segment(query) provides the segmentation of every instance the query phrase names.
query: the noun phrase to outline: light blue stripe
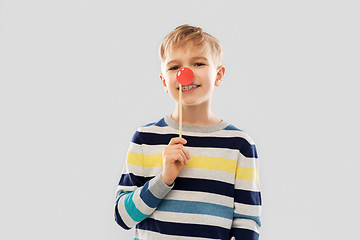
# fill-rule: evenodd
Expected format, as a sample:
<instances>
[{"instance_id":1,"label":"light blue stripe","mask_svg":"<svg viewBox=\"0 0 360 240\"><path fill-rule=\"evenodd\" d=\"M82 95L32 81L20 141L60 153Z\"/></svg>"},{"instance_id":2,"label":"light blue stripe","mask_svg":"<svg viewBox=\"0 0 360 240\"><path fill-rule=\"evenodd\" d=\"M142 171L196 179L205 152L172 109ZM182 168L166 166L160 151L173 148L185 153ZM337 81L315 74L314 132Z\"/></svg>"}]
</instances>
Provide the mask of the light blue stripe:
<instances>
[{"instance_id":1,"label":"light blue stripe","mask_svg":"<svg viewBox=\"0 0 360 240\"><path fill-rule=\"evenodd\" d=\"M154 126L165 127L169 125L166 123L164 118L163 118L154 124L156 125Z\"/></svg>"},{"instance_id":2,"label":"light blue stripe","mask_svg":"<svg viewBox=\"0 0 360 240\"><path fill-rule=\"evenodd\" d=\"M259 226L260 227L261 227L261 223L260 218L259 216L253 216L245 215L234 213L234 218L237 218L250 219L256 222Z\"/></svg>"},{"instance_id":3,"label":"light blue stripe","mask_svg":"<svg viewBox=\"0 0 360 240\"><path fill-rule=\"evenodd\" d=\"M136 222L140 222L149 216L144 214L139 210L136 207L133 201L133 196L135 191L133 191L125 196L124 205L125 203L125 208L131 218Z\"/></svg>"},{"instance_id":4,"label":"light blue stripe","mask_svg":"<svg viewBox=\"0 0 360 240\"><path fill-rule=\"evenodd\" d=\"M130 192L128 192L120 191L117 196L116 198L116 202L115 200L116 204L117 204L120 198L124 195L128 193Z\"/></svg>"},{"instance_id":5,"label":"light blue stripe","mask_svg":"<svg viewBox=\"0 0 360 240\"><path fill-rule=\"evenodd\" d=\"M154 122L141 126L144 127L148 127L154 125L155 125L156 122Z\"/></svg>"},{"instance_id":6,"label":"light blue stripe","mask_svg":"<svg viewBox=\"0 0 360 240\"><path fill-rule=\"evenodd\" d=\"M243 130L239 129L233 125L231 124L230 124L225 128L222 130L235 130L245 132Z\"/></svg>"},{"instance_id":7,"label":"light blue stripe","mask_svg":"<svg viewBox=\"0 0 360 240\"><path fill-rule=\"evenodd\" d=\"M201 202L191 201L169 200L164 199L160 204L157 209L159 211L176 212L181 213L185 213L200 214L216 216L225 218L229 219L233 219L233 208L228 207L216 204Z\"/></svg>"},{"instance_id":8,"label":"light blue stripe","mask_svg":"<svg viewBox=\"0 0 360 240\"><path fill-rule=\"evenodd\" d=\"M151 192L148 188L149 182L149 181L145 183L145 184L142 188L140 193L140 197L144 202L147 205L151 208L156 208L161 201L161 199L156 198Z\"/></svg>"}]
</instances>

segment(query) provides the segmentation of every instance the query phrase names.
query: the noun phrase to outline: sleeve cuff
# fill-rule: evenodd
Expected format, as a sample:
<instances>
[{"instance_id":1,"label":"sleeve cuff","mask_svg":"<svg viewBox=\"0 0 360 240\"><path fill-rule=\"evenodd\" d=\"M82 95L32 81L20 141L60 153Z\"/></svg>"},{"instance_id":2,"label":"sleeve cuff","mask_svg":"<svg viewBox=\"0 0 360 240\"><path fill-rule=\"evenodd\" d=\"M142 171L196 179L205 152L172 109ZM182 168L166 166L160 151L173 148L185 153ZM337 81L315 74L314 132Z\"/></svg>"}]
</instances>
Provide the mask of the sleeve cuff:
<instances>
[{"instance_id":1,"label":"sleeve cuff","mask_svg":"<svg viewBox=\"0 0 360 240\"><path fill-rule=\"evenodd\" d=\"M149 181L149 187L148 187L152 194L159 199L163 199L170 191L173 188L174 184L174 183L170 186L169 186L162 181L161 176L160 174L159 174Z\"/></svg>"}]
</instances>

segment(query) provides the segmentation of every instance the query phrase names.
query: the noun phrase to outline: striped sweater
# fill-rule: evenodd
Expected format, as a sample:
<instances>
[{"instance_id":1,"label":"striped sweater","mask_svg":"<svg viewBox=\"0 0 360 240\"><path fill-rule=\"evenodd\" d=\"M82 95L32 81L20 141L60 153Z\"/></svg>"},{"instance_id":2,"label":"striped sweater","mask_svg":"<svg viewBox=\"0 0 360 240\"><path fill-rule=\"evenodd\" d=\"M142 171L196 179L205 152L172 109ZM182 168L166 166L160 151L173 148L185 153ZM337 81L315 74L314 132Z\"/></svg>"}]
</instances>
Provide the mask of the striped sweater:
<instances>
[{"instance_id":1,"label":"striped sweater","mask_svg":"<svg viewBox=\"0 0 360 240\"><path fill-rule=\"evenodd\" d=\"M126 230L136 226L134 239L146 240L151 239L169 240L176 239L202 240L209 239L231 239L254 240L259 238L261 199L258 170L258 162L256 148L254 143L247 133L224 121L214 126L197 126L183 125L183 136L187 141L185 147L189 152L191 157L188 163L182 170L172 186L168 186L161 180L160 176L162 169L162 153L163 149L173 137L178 137L179 124L168 115L158 121L138 128L133 137L128 150L127 157L116 192L115 219L118 224Z\"/></svg>"}]
</instances>

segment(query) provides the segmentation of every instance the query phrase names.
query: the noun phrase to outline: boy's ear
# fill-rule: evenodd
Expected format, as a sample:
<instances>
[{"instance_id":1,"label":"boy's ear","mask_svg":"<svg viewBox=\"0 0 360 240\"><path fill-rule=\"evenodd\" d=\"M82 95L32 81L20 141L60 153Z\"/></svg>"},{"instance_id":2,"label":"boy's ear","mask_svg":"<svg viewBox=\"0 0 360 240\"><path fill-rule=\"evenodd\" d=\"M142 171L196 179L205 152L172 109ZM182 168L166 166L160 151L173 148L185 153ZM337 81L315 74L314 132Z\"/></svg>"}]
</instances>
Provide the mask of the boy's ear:
<instances>
[{"instance_id":1,"label":"boy's ear","mask_svg":"<svg viewBox=\"0 0 360 240\"><path fill-rule=\"evenodd\" d=\"M220 86L221 83L225 73L225 67L221 65L220 65L217 70L216 80L215 82L215 86Z\"/></svg>"},{"instance_id":2,"label":"boy's ear","mask_svg":"<svg viewBox=\"0 0 360 240\"><path fill-rule=\"evenodd\" d=\"M160 78L163 85L165 89L165 92L168 93L168 91L165 79L162 74L161 72L160 74Z\"/></svg>"}]
</instances>

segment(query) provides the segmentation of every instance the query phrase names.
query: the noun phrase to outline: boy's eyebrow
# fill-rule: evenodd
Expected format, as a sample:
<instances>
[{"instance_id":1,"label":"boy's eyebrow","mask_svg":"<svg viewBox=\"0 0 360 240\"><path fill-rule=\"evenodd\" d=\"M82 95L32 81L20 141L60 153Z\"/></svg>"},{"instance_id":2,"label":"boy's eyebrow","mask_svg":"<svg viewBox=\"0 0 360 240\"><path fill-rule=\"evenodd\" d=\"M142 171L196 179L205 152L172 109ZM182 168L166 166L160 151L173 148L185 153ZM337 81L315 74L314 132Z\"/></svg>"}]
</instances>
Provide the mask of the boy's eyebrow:
<instances>
[{"instance_id":1,"label":"boy's eyebrow","mask_svg":"<svg viewBox=\"0 0 360 240\"><path fill-rule=\"evenodd\" d=\"M205 57L195 57L191 59L194 60L202 60L207 61L209 60Z\"/></svg>"},{"instance_id":2,"label":"boy's eyebrow","mask_svg":"<svg viewBox=\"0 0 360 240\"><path fill-rule=\"evenodd\" d=\"M178 60L172 60L168 62L167 61L166 66L171 65L174 63L178 62Z\"/></svg>"}]
</instances>

